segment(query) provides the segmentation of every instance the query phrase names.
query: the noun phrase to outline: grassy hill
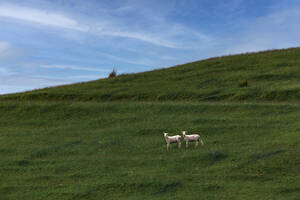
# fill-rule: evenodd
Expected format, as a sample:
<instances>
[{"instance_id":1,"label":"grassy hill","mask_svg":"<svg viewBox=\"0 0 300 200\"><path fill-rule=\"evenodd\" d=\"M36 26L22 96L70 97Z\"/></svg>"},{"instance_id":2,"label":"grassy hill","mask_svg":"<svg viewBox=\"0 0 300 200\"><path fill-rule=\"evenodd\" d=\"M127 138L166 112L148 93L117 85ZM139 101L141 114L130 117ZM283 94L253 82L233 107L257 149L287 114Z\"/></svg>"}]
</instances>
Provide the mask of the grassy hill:
<instances>
[{"instance_id":1,"label":"grassy hill","mask_svg":"<svg viewBox=\"0 0 300 200\"><path fill-rule=\"evenodd\" d=\"M136 200L147 199L243 199L298 200L300 196L300 149L299 124L300 108L299 100L300 50L296 48L209 59L171 68L136 74L122 75L115 78L39 90L0 97L0 200L20 199L24 200L47 199L132 199ZM162 133L179 134L183 129L191 133L200 133L205 145L196 149L191 145L189 149L179 149L174 144L168 152ZM239 87L245 79L248 83L248 87Z\"/></svg>"},{"instance_id":2,"label":"grassy hill","mask_svg":"<svg viewBox=\"0 0 300 200\"><path fill-rule=\"evenodd\" d=\"M2 96L1 99L45 100L60 101L64 100L81 101L118 101L122 100L133 101L236 101L249 101L253 102L266 101L274 101L278 102L287 101L300 101L300 48L293 48L291 49L270 51L248 54L230 56L215 58L164 69L135 74L120 75L112 79L105 79L84 83L44 89L15 95ZM248 82L248 87L242 87L239 85L246 81Z\"/></svg>"}]
</instances>

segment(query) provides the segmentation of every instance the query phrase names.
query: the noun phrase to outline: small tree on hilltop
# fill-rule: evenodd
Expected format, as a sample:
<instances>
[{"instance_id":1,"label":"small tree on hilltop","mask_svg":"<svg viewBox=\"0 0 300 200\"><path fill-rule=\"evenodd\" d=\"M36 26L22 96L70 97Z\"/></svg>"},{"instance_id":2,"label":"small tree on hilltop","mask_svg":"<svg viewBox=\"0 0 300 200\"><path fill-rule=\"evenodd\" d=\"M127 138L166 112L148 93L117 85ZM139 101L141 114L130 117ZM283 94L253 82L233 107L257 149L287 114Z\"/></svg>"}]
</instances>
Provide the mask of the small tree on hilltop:
<instances>
[{"instance_id":1,"label":"small tree on hilltop","mask_svg":"<svg viewBox=\"0 0 300 200\"><path fill-rule=\"evenodd\" d=\"M110 74L109 74L108 78L113 78L117 76L117 73L115 69L114 68Z\"/></svg>"}]
</instances>

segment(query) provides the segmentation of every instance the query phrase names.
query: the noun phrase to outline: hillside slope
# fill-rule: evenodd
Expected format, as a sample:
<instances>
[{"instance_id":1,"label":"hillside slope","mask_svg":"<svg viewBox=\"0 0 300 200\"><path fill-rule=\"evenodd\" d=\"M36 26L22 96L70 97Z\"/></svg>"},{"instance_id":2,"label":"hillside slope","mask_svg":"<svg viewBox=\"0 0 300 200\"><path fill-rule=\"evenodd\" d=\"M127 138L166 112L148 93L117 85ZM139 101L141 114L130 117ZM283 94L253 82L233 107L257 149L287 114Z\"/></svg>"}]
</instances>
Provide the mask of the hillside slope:
<instances>
[{"instance_id":1,"label":"hillside slope","mask_svg":"<svg viewBox=\"0 0 300 200\"><path fill-rule=\"evenodd\" d=\"M44 89L18 94L0 96L1 100L44 100L61 101L65 100L80 101L118 101L123 100L146 101L250 101L254 102L261 101L300 101L300 48L290 48L292 49L278 50L214 58L173 67L136 74L124 74L111 79L103 79L89 82ZM248 87L242 87L243 81L248 83Z\"/></svg>"},{"instance_id":2,"label":"hillside slope","mask_svg":"<svg viewBox=\"0 0 300 200\"><path fill-rule=\"evenodd\" d=\"M137 200L145 199L170 200L194 199L213 200L219 199L226 200L238 199L249 200L255 199L270 200L300 200L300 139L299 135L300 129L299 117L300 113L299 97L300 81L300 48L214 58L175 67L136 74L122 75L115 78L50 88L17 94L0 96L0 199L45 200L49 199L72 200L124 199ZM195 149L193 144L186 150L184 143L180 150L175 143L167 152L163 132L180 135L183 130L193 133L199 133L205 144ZM248 83L248 87L239 87L245 79Z\"/></svg>"},{"instance_id":3,"label":"hillside slope","mask_svg":"<svg viewBox=\"0 0 300 200\"><path fill-rule=\"evenodd\" d=\"M117 200L137 200L146 199L169 200L214 200L218 199L227 200L237 199L250 200L300 200L300 155L299 123L300 105L283 104L183 103L172 102L160 103L141 102L91 103L21 102L0 102L0 199L9 200L21 199L26 200L54 199L67 200ZM176 144L171 144L171 149L167 151L163 135L165 131L171 134L179 134L183 129L191 133L199 133L205 144L195 149L192 143L187 150L183 144L182 149L178 149Z\"/></svg>"}]
</instances>

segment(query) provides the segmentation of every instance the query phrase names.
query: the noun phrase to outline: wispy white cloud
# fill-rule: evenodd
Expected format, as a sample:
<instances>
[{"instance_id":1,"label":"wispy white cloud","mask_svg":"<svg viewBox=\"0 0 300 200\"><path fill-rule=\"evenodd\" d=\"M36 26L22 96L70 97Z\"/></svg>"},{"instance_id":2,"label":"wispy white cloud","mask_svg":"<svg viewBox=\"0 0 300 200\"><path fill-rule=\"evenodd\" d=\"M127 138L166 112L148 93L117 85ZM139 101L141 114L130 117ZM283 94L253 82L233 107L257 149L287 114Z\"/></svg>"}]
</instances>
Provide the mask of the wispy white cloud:
<instances>
[{"instance_id":1,"label":"wispy white cloud","mask_svg":"<svg viewBox=\"0 0 300 200\"><path fill-rule=\"evenodd\" d=\"M39 24L61 28L71 29L79 31L88 31L88 27L84 26L80 24L75 20L71 18L65 16L61 14L56 13L43 10L40 10L26 7L22 7L14 5L8 4L0 4L0 17L12 18L17 20L26 21Z\"/></svg>"},{"instance_id":2,"label":"wispy white cloud","mask_svg":"<svg viewBox=\"0 0 300 200\"><path fill-rule=\"evenodd\" d=\"M113 13L136 12L132 5L128 5L121 7L116 11L106 12L103 17L100 15L98 20L95 20L86 16L84 17L77 15L82 21L64 14L49 10L38 9L29 7L24 7L12 4L0 4L0 17L3 17L31 23L77 31L81 33L103 36L117 37L122 38L131 39L144 42L161 47L172 48L177 48L179 49L188 46L183 44L182 38L190 36L199 40L206 42L211 39L211 37L198 31L194 31L183 26L183 25L166 22L163 16L158 16L150 18L146 14L140 13L139 14L141 18L145 18L145 21L133 23L131 19L126 19L126 17L120 16L115 17ZM148 28L149 24L151 28ZM173 37L177 36L177 38Z\"/></svg>"},{"instance_id":3,"label":"wispy white cloud","mask_svg":"<svg viewBox=\"0 0 300 200\"><path fill-rule=\"evenodd\" d=\"M42 65L39 67L43 68L54 69L71 70L83 71L96 72L110 72L111 70L95 68L79 66L69 65Z\"/></svg>"},{"instance_id":4,"label":"wispy white cloud","mask_svg":"<svg viewBox=\"0 0 300 200\"><path fill-rule=\"evenodd\" d=\"M19 75L7 76L1 76L0 74L0 86L1 84L0 90L0 94L5 94L19 92L31 90L41 88L60 85L67 84L71 83L71 81L60 80L34 77L27 77Z\"/></svg>"},{"instance_id":5,"label":"wispy white cloud","mask_svg":"<svg viewBox=\"0 0 300 200\"><path fill-rule=\"evenodd\" d=\"M0 17L4 17L34 23L60 28L68 29L92 34L107 35L105 36L120 37L134 39L154 44L159 46L163 46L171 48L175 47L174 43L152 36L148 35L144 33L131 31L121 30L118 28L108 25L115 22L106 21L102 22L102 25L86 25L90 22L80 23L72 18L68 17L64 15L49 11L24 7L8 4L0 4Z\"/></svg>"},{"instance_id":6,"label":"wispy white cloud","mask_svg":"<svg viewBox=\"0 0 300 200\"><path fill-rule=\"evenodd\" d=\"M0 64L1 62L1 61L5 60L10 57L11 57L12 51L13 51L11 46L10 44L6 42L0 41Z\"/></svg>"},{"instance_id":7,"label":"wispy white cloud","mask_svg":"<svg viewBox=\"0 0 300 200\"><path fill-rule=\"evenodd\" d=\"M27 52L23 49L14 47L9 43L4 41L0 41L0 64L7 62L9 60L16 59L25 55L26 53Z\"/></svg>"},{"instance_id":8,"label":"wispy white cloud","mask_svg":"<svg viewBox=\"0 0 300 200\"><path fill-rule=\"evenodd\" d=\"M38 75L38 74L31 77L36 79L43 80L50 80L57 83L62 82L63 84L74 83L78 82L79 81L85 81L96 80L98 79L107 77L108 74L102 75L73 75L61 77L58 77L54 75Z\"/></svg>"},{"instance_id":9,"label":"wispy white cloud","mask_svg":"<svg viewBox=\"0 0 300 200\"><path fill-rule=\"evenodd\" d=\"M5 42L1 41L3 42L0 41L0 55L7 51L7 49L11 48L10 47L9 43Z\"/></svg>"},{"instance_id":10,"label":"wispy white cloud","mask_svg":"<svg viewBox=\"0 0 300 200\"><path fill-rule=\"evenodd\" d=\"M97 54L101 56L105 57L111 60L120 61L120 62L132 64L144 66L154 66L155 64L154 62L149 59L145 59L141 60L140 58L132 59L124 58L122 57L109 54L108 53L98 52Z\"/></svg>"},{"instance_id":11,"label":"wispy white cloud","mask_svg":"<svg viewBox=\"0 0 300 200\"><path fill-rule=\"evenodd\" d=\"M98 29L97 33L104 35L119 37L134 39L146 42L159 46L161 46L169 48L178 48L178 47L175 42L169 41L165 39L152 35L148 35L147 33L135 32L128 31L124 30L124 31L111 28L112 29L104 29L98 26L97 31Z\"/></svg>"},{"instance_id":12,"label":"wispy white cloud","mask_svg":"<svg viewBox=\"0 0 300 200\"><path fill-rule=\"evenodd\" d=\"M108 76L101 75L103 76L89 75L80 75L76 76L71 76L67 78L73 81L73 82L77 82L79 79L79 81L94 80L107 77Z\"/></svg>"},{"instance_id":13,"label":"wispy white cloud","mask_svg":"<svg viewBox=\"0 0 300 200\"><path fill-rule=\"evenodd\" d=\"M7 68L3 67L0 67L0 75L7 76L13 75L16 73L12 71Z\"/></svg>"},{"instance_id":14,"label":"wispy white cloud","mask_svg":"<svg viewBox=\"0 0 300 200\"><path fill-rule=\"evenodd\" d=\"M5 94L10 94L14 93L27 91L31 90L36 89L36 87L28 86L23 86L25 85L21 83L17 85L6 84L8 85L4 84L1 84L0 91L0 95Z\"/></svg>"},{"instance_id":15,"label":"wispy white cloud","mask_svg":"<svg viewBox=\"0 0 300 200\"><path fill-rule=\"evenodd\" d=\"M239 35L234 35L230 42L231 42L231 46L224 51L225 54L229 54L260 51L264 50L273 49L286 48L291 47L300 46L300 7L296 6L292 8L280 9L262 17L258 18L254 21L247 24L247 28Z\"/></svg>"}]
</instances>

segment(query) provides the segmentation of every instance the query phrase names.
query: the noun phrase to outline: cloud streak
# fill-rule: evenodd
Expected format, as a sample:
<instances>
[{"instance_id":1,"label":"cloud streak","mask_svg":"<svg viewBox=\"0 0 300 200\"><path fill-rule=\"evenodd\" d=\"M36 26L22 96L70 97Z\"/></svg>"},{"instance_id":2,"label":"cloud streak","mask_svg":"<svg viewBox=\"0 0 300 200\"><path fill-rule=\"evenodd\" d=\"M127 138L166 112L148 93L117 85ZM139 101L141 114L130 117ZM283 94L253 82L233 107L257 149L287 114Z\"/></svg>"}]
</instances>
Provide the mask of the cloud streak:
<instances>
[{"instance_id":1,"label":"cloud streak","mask_svg":"<svg viewBox=\"0 0 300 200\"><path fill-rule=\"evenodd\" d=\"M149 24L161 27L157 30L137 31L135 25L127 25L133 22L121 18L117 18L109 14L105 14L101 20L96 22L88 17L84 17L84 20L79 21L75 18L69 17L63 14L45 10L19 6L11 4L0 4L0 17L12 19L25 22L58 28L66 29L92 35L116 37L131 39L166 48L176 48L180 49L184 46L178 42L180 37L183 38L183 34L189 33L195 39L207 42L211 37L199 32L190 30L179 24L170 24L165 22L163 18L157 17L152 22L148 17L145 23ZM141 23L137 25L142 29L147 30L147 24ZM177 36L176 40L171 38ZM128 6L124 8L129 8L132 6Z\"/></svg>"},{"instance_id":2,"label":"cloud streak","mask_svg":"<svg viewBox=\"0 0 300 200\"><path fill-rule=\"evenodd\" d=\"M59 80L50 79L46 78L30 77L26 77L18 75L6 76L1 76L0 74L0 86L1 84L0 90L0 94L4 94L13 93L31 90L44 87L55 86L59 85L72 83L71 81Z\"/></svg>"},{"instance_id":3,"label":"cloud streak","mask_svg":"<svg viewBox=\"0 0 300 200\"><path fill-rule=\"evenodd\" d=\"M8 42L0 41L0 64L6 63L7 62L11 60L15 60L25 55L26 53L27 52L23 49L18 48L14 47L9 43Z\"/></svg>"},{"instance_id":4,"label":"cloud streak","mask_svg":"<svg viewBox=\"0 0 300 200\"><path fill-rule=\"evenodd\" d=\"M14 75L15 73L6 68L2 67L0 67L0 75L7 76Z\"/></svg>"},{"instance_id":5,"label":"cloud streak","mask_svg":"<svg viewBox=\"0 0 300 200\"><path fill-rule=\"evenodd\" d=\"M85 67L70 65L42 65L39 67L44 68L53 69L70 70L82 71L97 72L110 72L110 70L104 69L95 68Z\"/></svg>"},{"instance_id":6,"label":"cloud streak","mask_svg":"<svg viewBox=\"0 0 300 200\"><path fill-rule=\"evenodd\" d=\"M230 41L231 45L224 52L225 54L229 54L251 52L266 50L271 49L276 49L292 47L300 46L300 41L299 37L300 31L300 6L295 6L291 8L280 9L272 12L267 15L258 18L254 21L246 23L246 27L243 32L238 35L234 35Z\"/></svg>"},{"instance_id":7,"label":"cloud streak","mask_svg":"<svg viewBox=\"0 0 300 200\"><path fill-rule=\"evenodd\" d=\"M132 39L138 40L153 44L159 46L170 48L179 48L177 44L173 42L167 40L154 36L150 36L145 33L136 32L124 31L119 31L115 29L115 31L113 28L109 29L104 29L100 27L97 28L97 33L104 35L110 36L127 38Z\"/></svg>"},{"instance_id":8,"label":"cloud streak","mask_svg":"<svg viewBox=\"0 0 300 200\"><path fill-rule=\"evenodd\" d=\"M78 31L88 31L88 27L80 25L79 25L77 21L71 18L65 16L61 14L31 8L15 6L16 5L0 4L0 17L12 18L12 19L24 21L31 22L54 27L70 29Z\"/></svg>"}]
</instances>

